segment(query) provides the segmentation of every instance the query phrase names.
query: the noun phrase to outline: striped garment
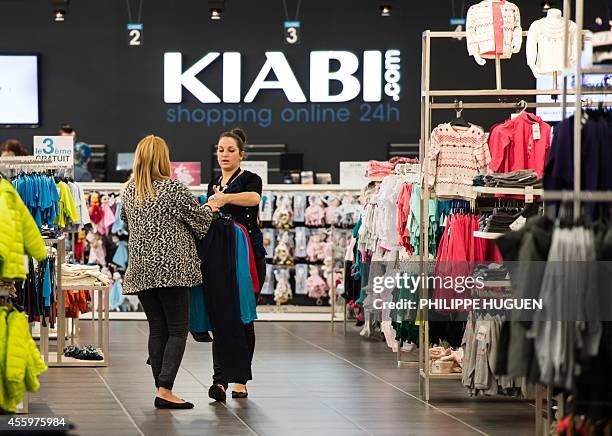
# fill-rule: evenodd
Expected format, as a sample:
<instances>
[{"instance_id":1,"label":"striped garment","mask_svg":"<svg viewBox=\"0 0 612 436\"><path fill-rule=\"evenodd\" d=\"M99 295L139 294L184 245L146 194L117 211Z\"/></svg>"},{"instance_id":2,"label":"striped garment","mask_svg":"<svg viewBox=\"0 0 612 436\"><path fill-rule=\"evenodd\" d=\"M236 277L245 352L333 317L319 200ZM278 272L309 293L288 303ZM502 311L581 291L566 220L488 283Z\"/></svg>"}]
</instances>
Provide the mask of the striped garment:
<instances>
[{"instance_id":1,"label":"striped garment","mask_svg":"<svg viewBox=\"0 0 612 436\"><path fill-rule=\"evenodd\" d=\"M477 197L473 189L473 177L479 173L484 173L491 159L487 142L487 135L481 127L474 125L468 128L455 128L449 123L444 123L435 128L431 135L429 160L428 164L429 186L434 189L437 198L455 198L471 200Z\"/></svg>"}]
</instances>

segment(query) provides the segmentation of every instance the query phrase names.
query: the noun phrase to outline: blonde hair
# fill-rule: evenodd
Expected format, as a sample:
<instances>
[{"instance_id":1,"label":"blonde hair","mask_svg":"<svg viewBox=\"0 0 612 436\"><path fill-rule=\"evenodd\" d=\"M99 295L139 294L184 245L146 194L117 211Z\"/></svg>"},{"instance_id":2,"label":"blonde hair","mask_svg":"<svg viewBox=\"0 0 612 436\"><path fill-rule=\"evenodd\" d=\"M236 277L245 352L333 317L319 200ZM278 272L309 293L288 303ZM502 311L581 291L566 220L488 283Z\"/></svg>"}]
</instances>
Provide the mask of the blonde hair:
<instances>
[{"instance_id":1,"label":"blonde hair","mask_svg":"<svg viewBox=\"0 0 612 436\"><path fill-rule=\"evenodd\" d=\"M133 169L133 173L128 183L133 182L135 186L137 198L142 201L148 198L157 196L152 183L157 180L165 180L171 178L171 169L168 146L164 139L154 135L148 135L139 142L136 148Z\"/></svg>"}]
</instances>

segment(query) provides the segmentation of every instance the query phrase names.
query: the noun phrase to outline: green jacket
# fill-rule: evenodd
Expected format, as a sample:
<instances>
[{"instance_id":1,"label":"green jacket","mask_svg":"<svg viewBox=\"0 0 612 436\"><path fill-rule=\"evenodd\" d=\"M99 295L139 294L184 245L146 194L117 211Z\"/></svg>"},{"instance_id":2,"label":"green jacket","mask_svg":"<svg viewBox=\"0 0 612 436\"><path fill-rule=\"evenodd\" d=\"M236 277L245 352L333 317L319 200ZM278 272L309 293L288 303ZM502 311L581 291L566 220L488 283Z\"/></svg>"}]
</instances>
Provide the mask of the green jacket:
<instances>
[{"instance_id":1,"label":"green jacket","mask_svg":"<svg viewBox=\"0 0 612 436\"><path fill-rule=\"evenodd\" d=\"M25 391L36 392L40 387L38 376L48 369L42 359L34 341L29 332L27 319L24 314L15 310L10 311L5 307L0 307L0 408L9 412L16 412L16 406L24 399Z\"/></svg>"},{"instance_id":2,"label":"green jacket","mask_svg":"<svg viewBox=\"0 0 612 436\"><path fill-rule=\"evenodd\" d=\"M24 262L24 252L40 261L46 259L46 250L44 242L34 220L17 192L7 180L1 178L0 183L0 278L10 280L22 280L26 278Z\"/></svg>"}]
</instances>

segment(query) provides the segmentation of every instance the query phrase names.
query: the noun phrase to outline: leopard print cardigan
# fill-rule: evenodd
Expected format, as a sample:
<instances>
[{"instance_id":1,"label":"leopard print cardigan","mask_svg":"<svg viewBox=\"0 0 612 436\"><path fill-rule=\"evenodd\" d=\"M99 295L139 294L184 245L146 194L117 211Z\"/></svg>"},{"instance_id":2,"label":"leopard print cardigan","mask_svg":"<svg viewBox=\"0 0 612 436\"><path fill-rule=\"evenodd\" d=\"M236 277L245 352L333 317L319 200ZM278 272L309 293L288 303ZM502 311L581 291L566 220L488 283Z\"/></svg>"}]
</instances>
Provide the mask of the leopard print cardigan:
<instances>
[{"instance_id":1,"label":"leopard print cardigan","mask_svg":"<svg viewBox=\"0 0 612 436\"><path fill-rule=\"evenodd\" d=\"M129 182L122 194L122 203L121 216L129 232L128 250L129 258L123 285L123 294L131 294L152 288L181 287L190 287L200 285L202 281L200 262L196 249L195 238L203 238L209 229L213 215L210 207L199 204L186 186L175 180L154 181L156 196L141 202L137 198L134 182Z\"/></svg>"}]
</instances>

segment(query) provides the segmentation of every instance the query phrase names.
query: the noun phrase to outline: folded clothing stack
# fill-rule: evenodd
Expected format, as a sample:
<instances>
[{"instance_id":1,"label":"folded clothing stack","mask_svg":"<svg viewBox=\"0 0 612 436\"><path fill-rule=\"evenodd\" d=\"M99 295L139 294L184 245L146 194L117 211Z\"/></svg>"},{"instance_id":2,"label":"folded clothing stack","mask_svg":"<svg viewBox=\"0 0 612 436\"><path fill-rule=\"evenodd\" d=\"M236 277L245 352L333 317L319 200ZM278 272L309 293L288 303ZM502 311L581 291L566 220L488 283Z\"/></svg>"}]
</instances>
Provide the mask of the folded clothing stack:
<instances>
[{"instance_id":1,"label":"folded clothing stack","mask_svg":"<svg viewBox=\"0 0 612 436\"><path fill-rule=\"evenodd\" d=\"M429 349L430 371L433 374L442 374L461 373L462 371L464 352L463 347L455 351L449 348L439 347L434 347Z\"/></svg>"},{"instance_id":2,"label":"folded clothing stack","mask_svg":"<svg viewBox=\"0 0 612 436\"><path fill-rule=\"evenodd\" d=\"M81 287L92 286L108 286L110 282L109 277L101 272L99 265L62 264L62 286L69 286Z\"/></svg>"},{"instance_id":3,"label":"folded clothing stack","mask_svg":"<svg viewBox=\"0 0 612 436\"><path fill-rule=\"evenodd\" d=\"M520 170L507 173L479 174L473 178L473 186L497 187L520 188L530 186L537 187L535 188L541 187L541 180L539 180L536 172L532 170Z\"/></svg>"},{"instance_id":4,"label":"folded clothing stack","mask_svg":"<svg viewBox=\"0 0 612 436\"><path fill-rule=\"evenodd\" d=\"M479 221L480 225L480 230L484 232L503 233L510 231L510 225L520 217L523 211L510 211L501 209L499 210L495 210L490 214L482 214Z\"/></svg>"},{"instance_id":5,"label":"folded clothing stack","mask_svg":"<svg viewBox=\"0 0 612 436\"><path fill-rule=\"evenodd\" d=\"M368 165L367 176L370 177L384 177L392 174L395 167L395 163L393 163L386 161L382 161L370 160Z\"/></svg>"}]
</instances>

